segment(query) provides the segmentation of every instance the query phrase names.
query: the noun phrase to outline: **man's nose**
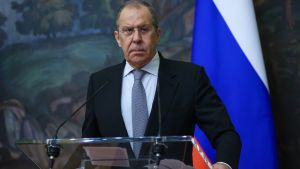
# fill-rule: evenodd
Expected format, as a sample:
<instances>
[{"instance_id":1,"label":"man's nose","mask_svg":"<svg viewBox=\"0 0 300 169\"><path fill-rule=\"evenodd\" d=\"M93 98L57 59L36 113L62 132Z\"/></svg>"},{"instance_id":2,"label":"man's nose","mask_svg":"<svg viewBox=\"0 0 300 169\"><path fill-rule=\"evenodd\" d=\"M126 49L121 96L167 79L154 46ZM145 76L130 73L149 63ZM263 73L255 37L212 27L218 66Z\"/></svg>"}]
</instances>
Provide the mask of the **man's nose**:
<instances>
[{"instance_id":1,"label":"man's nose","mask_svg":"<svg viewBox=\"0 0 300 169\"><path fill-rule=\"evenodd\" d=\"M133 42L137 43L141 42L142 38L141 32L139 30L135 30L133 34Z\"/></svg>"}]
</instances>

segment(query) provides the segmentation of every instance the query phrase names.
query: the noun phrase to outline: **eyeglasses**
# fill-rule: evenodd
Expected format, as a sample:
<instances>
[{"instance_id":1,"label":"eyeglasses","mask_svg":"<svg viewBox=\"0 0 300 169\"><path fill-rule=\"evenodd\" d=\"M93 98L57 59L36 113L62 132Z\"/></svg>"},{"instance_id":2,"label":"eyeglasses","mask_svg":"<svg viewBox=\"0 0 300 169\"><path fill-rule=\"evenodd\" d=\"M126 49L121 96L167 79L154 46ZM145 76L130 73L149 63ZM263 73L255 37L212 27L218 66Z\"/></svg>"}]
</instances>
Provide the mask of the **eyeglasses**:
<instances>
[{"instance_id":1,"label":"eyeglasses","mask_svg":"<svg viewBox=\"0 0 300 169\"><path fill-rule=\"evenodd\" d=\"M140 33L142 35L146 35L153 30L153 27L151 26L142 26L140 27L123 27L119 29L119 32L124 35L126 36L130 36L134 34L136 31Z\"/></svg>"}]
</instances>

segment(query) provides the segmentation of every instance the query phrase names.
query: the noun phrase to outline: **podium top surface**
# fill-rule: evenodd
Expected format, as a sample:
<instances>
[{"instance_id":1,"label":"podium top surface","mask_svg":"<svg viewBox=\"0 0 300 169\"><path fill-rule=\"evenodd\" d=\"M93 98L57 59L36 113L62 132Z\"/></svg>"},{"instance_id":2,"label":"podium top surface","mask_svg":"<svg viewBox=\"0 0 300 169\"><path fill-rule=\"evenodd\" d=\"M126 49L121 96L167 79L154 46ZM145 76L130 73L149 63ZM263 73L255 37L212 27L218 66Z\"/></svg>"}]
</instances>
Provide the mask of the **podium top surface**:
<instances>
[{"instance_id":1,"label":"podium top surface","mask_svg":"<svg viewBox=\"0 0 300 169\"><path fill-rule=\"evenodd\" d=\"M31 144L49 144L53 142L57 143L58 144L80 144L107 143L124 143L135 142L152 143L156 141L159 142L194 142L194 140L192 136L160 136L162 137L156 136L147 136L145 137L117 137L87 138L71 138L51 139L46 139L26 140L20 140L16 141L17 146L18 145Z\"/></svg>"}]
</instances>

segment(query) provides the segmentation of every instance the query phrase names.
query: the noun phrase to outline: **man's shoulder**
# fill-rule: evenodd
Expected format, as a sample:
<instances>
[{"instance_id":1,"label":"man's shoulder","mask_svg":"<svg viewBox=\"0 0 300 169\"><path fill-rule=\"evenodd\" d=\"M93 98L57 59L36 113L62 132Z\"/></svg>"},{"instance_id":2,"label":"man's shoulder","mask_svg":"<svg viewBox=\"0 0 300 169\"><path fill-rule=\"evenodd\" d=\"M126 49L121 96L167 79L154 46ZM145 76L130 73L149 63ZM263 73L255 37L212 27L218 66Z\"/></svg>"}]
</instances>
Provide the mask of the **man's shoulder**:
<instances>
[{"instance_id":1,"label":"man's shoulder","mask_svg":"<svg viewBox=\"0 0 300 169\"><path fill-rule=\"evenodd\" d=\"M164 58L162 61L164 66L168 67L168 68L180 71L198 71L203 70L203 67L190 62L182 61L167 59Z\"/></svg>"},{"instance_id":2,"label":"man's shoulder","mask_svg":"<svg viewBox=\"0 0 300 169\"><path fill-rule=\"evenodd\" d=\"M97 78L104 77L114 76L114 75L122 73L124 67L124 63L123 62L118 64L110 66L107 67L97 71L91 74L91 76L97 79Z\"/></svg>"}]
</instances>

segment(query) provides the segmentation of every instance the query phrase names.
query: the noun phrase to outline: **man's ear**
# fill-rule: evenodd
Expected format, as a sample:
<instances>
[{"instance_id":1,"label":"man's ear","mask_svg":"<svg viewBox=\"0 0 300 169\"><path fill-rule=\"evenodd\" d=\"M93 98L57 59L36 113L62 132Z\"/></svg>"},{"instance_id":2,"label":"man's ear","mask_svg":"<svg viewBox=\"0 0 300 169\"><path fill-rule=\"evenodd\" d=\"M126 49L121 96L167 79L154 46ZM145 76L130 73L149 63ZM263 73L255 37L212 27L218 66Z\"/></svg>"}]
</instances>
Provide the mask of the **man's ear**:
<instances>
[{"instance_id":1,"label":"man's ear","mask_svg":"<svg viewBox=\"0 0 300 169\"><path fill-rule=\"evenodd\" d=\"M118 31L114 31L114 35L119 47L121 47L120 41L119 38L119 32Z\"/></svg>"}]
</instances>

